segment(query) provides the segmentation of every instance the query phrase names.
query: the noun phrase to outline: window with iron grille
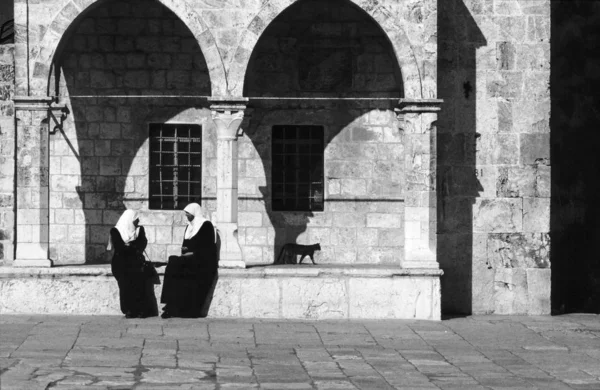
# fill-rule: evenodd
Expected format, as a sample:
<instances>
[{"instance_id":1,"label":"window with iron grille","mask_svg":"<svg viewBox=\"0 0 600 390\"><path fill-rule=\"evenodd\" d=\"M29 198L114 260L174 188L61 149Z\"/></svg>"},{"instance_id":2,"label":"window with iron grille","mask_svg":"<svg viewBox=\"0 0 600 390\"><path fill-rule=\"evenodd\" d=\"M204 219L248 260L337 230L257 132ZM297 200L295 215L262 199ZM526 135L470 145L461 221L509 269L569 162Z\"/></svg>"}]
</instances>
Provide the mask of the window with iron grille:
<instances>
[{"instance_id":1,"label":"window with iron grille","mask_svg":"<svg viewBox=\"0 0 600 390\"><path fill-rule=\"evenodd\" d=\"M324 177L324 161L323 157L324 131L322 126L296 125L280 125L272 127L272 209L276 211L323 211Z\"/></svg>"},{"instance_id":2,"label":"window with iron grille","mask_svg":"<svg viewBox=\"0 0 600 390\"><path fill-rule=\"evenodd\" d=\"M184 124L149 124L150 138L150 158L149 209L178 210L183 209L186 205L192 202L200 203L201 193L202 159L202 129L200 125Z\"/></svg>"}]
</instances>

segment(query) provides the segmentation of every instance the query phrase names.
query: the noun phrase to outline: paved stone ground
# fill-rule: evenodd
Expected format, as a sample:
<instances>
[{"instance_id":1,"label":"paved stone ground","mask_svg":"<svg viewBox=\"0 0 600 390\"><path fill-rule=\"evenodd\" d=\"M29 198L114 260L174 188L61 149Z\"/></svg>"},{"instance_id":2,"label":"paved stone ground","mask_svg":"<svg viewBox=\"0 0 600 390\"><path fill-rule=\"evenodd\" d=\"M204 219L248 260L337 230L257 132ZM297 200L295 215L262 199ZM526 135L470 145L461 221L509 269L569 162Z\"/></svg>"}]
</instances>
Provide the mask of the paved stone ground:
<instances>
[{"instance_id":1,"label":"paved stone ground","mask_svg":"<svg viewBox=\"0 0 600 390\"><path fill-rule=\"evenodd\" d=\"M197 319L163 319L158 318L129 320L115 316L23 316L1 315L0 320L1 389L251 389L529 389L600 389L600 315L569 315L554 317L519 317L481 316L451 319L439 322L417 321L292 321Z\"/></svg>"}]
</instances>

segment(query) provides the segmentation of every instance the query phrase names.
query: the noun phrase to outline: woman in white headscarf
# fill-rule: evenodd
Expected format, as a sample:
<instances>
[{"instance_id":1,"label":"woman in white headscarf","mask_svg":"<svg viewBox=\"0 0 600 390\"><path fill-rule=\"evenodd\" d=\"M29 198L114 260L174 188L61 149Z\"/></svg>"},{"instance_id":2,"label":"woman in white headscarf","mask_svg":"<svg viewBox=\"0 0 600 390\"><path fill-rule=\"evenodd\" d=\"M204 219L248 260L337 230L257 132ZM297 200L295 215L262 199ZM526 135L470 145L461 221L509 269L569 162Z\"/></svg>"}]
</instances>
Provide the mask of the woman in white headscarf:
<instances>
[{"instance_id":1,"label":"woman in white headscarf","mask_svg":"<svg viewBox=\"0 0 600 390\"><path fill-rule=\"evenodd\" d=\"M121 312L128 318L143 318L157 314L157 307L152 285L143 271L144 258L143 253L147 245L147 240L143 226L139 226L139 220L136 210L126 210L121 216L116 225L110 231L110 236L107 250L114 250L111 266L112 273L117 281L119 288Z\"/></svg>"},{"instance_id":2,"label":"woman in white headscarf","mask_svg":"<svg viewBox=\"0 0 600 390\"><path fill-rule=\"evenodd\" d=\"M164 303L162 318L179 317L197 318L206 316L210 302L210 296L216 282L218 265L217 254L217 238L215 229L212 223L204 217L202 207L196 203L190 203L184 210L188 223L184 235L181 251L181 256L170 256L165 275L161 299L161 303Z\"/></svg>"}]
</instances>

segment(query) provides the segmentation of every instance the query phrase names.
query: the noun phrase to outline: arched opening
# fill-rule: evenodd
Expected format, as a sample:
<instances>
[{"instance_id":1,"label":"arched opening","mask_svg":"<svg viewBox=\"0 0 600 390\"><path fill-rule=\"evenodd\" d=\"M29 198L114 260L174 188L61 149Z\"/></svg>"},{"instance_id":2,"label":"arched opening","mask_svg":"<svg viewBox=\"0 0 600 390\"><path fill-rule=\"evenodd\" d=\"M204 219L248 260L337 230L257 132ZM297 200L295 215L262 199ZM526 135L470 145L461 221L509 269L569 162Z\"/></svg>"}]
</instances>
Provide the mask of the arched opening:
<instances>
[{"instance_id":1,"label":"arched opening","mask_svg":"<svg viewBox=\"0 0 600 390\"><path fill-rule=\"evenodd\" d=\"M65 101L71 112L61 131L50 137L50 200L51 204L50 255L56 264L105 262L107 234L125 208L142 210L141 222L145 225L149 241L148 254L152 260L158 261L175 252L174 247L179 246L183 232L177 225L183 220L180 212L165 210L148 210L148 200L151 189L150 142L150 125L171 122L202 125L202 169L204 173L213 156L210 152L214 136L206 121L211 113L200 108L204 103L201 96L211 96L211 86L206 61L192 32L174 13L157 1L111 1L94 3L71 25L62 38L54 58L48 93ZM214 196L212 173L206 173L197 197Z\"/></svg>"},{"instance_id":2,"label":"arched opening","mask_svg":"<svg viewBox=\"0 0 600 390\"><path fill-rule=\"evenodd\" d=\"M252 53L245 77L244 96L254 97L265 96L289 97L293 96L398 97L403 97L402 76L391 43L380 27L366 12L347 0L336 0L324 2L316 0L306 0L295 3L274 19L261 36Z\"/></svg>"},{"instance_id":3,"label":"arched opening","mask_svg":"<svg viewBox=\"0 0 600 390\"><path fill-rule=\"evenodd\" d=\"M245 76L244 95L250 98L252 117L240 142L240 165L239 179L240 209L239 236L246 258L264 264L274 262L284 243L321 244L318 262L333 264L400 264L403 257L404 164L402 139L393 110L399 98L404 97L401 72L390 41L377 23L366 12L347 0L303 0L290 6L274 19L261 35L252 53ZM282 199L291 197L313 204L292 210ZM307 141L320 146L320 154L309 164L314 155L304 151ZM274 134L279 130L293 134L294 140ZM384 222L382 217L384 213L390 216ZM287 138L278 146L278 139Z\"/></svg>"}]
</instances>

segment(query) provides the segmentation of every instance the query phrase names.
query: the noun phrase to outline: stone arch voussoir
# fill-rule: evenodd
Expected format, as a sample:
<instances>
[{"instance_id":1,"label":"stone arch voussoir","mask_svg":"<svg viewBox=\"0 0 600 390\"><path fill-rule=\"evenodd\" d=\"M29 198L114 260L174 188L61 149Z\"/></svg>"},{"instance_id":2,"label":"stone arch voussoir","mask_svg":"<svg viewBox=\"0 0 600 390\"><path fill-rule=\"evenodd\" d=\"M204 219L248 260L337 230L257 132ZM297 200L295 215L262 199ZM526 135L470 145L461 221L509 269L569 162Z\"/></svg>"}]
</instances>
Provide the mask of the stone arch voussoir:
<instances>
[{"instance_id":1,"label":"stone arch voussoir","mask_svg":"<svg viewBox=\"0 0 600 390\"><path fill-rule=\"evenodd\" d=\"M411 43L404 29L395 22L390 11L383 6L370 1L362 0L349 0L374 19L378 24L391 43L402 74L405 98L422 98L422 81L417 60ZM293 4L300 0L268 0L263 6L247 27L233 57L229 67L228 80L228 94L232 96L242 96L246 71L253 50L260 37L272 21L286 9Z\"/></svg>"},{"instance_id":2,"label":"stone arch voussoir","mask_svg":"<svg viewBox=\"0 0 600 390\"><path fill-rule=\"evenodd\" d=\"M32 71L32 94L37 95L46 95L47 91L49 75L52 60L60 43L69 27L84 11L99 0L71 0L63 7L49 25L46 32L40 42L33 51L33 59L30 64ZM211 82L211 90L212 96L225 96L227 92L227 80L223 63L213 35L200 15L181 0L157 0L174 13L188 28L197 40L207 65Z\"/></svg>"}]
</instances>

